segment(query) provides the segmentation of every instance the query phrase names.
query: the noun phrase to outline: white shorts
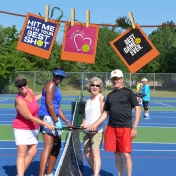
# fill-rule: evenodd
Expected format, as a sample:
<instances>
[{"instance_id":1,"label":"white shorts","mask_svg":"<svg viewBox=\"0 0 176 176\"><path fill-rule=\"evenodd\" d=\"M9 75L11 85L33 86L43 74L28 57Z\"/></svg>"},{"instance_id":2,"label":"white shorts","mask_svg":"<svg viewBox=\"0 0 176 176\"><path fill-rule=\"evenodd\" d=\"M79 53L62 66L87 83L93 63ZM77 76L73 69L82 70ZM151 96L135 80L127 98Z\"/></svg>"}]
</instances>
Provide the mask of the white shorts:
<instances>
[{"instance_id":1,"label":"white shorts","mask_svg":"<svg viewBox=\"0 0 176 176\"><path fill-rule=\"evenodd\" d=\"M40 126L41 130L39 130L43 133L50 134L54 136L60 136L61 135L63 131L59 130L51 130L49 129L45 126L41 127ZM51 116L44 116L43 121L44 121L51 124L55 125L53 120ZM60 121L60 119L58 116L58 121Z\"/></svg>"},{"instance_id":2,"label":"white shorts","mask_svg":"<svg viewBox=\"0 0 176 176\"><path fill-rule=\"evenodd\" d=\"M13 128L14 134L16 145L24 145L22 144L27 145L38 144L38 129L34 130L25 130Z\"/></svg>"}]
</instances>

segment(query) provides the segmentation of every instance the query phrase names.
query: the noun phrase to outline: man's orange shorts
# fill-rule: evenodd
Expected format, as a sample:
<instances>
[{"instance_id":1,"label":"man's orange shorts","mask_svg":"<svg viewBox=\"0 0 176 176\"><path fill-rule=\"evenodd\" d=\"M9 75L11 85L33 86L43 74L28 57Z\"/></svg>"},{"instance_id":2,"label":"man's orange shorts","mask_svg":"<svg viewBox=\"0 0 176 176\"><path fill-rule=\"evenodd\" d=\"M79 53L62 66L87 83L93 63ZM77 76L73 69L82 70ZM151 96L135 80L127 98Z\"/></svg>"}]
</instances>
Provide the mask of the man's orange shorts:
<instances>
[{"instance_id":1,"label":"man's orange shorts","mask_svg":"<svg viewBox=\"0 0 176 176\"><path fill-rule=\"evenodd\" d=\"M105 132L104 136L105 144L105 150L108 151L114 152L129 153L132 151L132 143L131 132L131 128L114 128L110 126L107 126Z\"/></svg>"}]
</instances>

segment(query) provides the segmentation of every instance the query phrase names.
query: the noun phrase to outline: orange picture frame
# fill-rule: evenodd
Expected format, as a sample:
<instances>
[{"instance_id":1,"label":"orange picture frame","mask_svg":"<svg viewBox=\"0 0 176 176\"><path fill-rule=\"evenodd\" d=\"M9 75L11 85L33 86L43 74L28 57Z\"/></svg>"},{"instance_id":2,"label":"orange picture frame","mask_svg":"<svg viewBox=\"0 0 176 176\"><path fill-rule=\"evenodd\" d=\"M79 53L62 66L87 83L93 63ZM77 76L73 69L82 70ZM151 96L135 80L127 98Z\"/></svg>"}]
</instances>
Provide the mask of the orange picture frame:
<instances>
[{"instance_id":1,"label":"orange picture frame","mask_svg":"<svg viewBox=\"0 0 176 176\"><path fill-rule=\"evenodd\" d=\"M70 24L70 22L66 22L64 30L66 31L68 31L64 33L63 39L62 50L61 56L61 60L65 60L72 61L81 62L85 63L94 64L96 55L96 51L98 39L99 25L89 24L89 28L88 26L87 28L85 23L81 23L81 24L77 22L74 23L74 26L71 26L71 29L67 30L67 29ZM67 33L71 32L69 31L72 29L74 29L75 26L79 26L79 30L83 32L86 30L87 35L89 36L88 30L93 30L95 34L94 36L93 34L94 42L93 40L94 45L92 49L92 53L91 54L85 53L80 53L72 51L66 50L66 44L68 41L66 40L69 40L67 35L71 35ZM69 45L68 43L67 45Z\"/></svg>"},{"instance_id":2,"label":"orange picture frame","mask_svg":"<svg viewBox=\"0 0 176 176\"><path fill-rule=\"evenodd\" d=\"M119 36L112 41L111 40L110 44L115 51L130 71L133 74L143 67L144 66L155 58L160 54L153 44L152 43L148 38L146 34L143 31L140 26L136 23L135 26L140 32L151 47L152 48L149 52L144 55L139 59L132 64L130 66L126 61L124 57L123 57L119 51L114 45L115 42L120 39L129 32L131 31L129 30L127 30Z\"/></svg>"},{"instance_id":3,"label":"orange picture frame","mask_svg":"<svg viewBox=\"0 0 176 176\"><path fill-rule=\"evenodd\" d=\"M49 19L46 23L45 21L46 20L41 17L37 15L31 13L27 13L27 15L22 29L18 43L16 49L33 55L46 59L49 59L52 48L56 37L57 36L58 28L59 23L56 24L56 21L52 20ZM39 47L33 46L27 43L22 42L22 40L28 21L29 17L34 17L36 19L43 20L43 23L48 24L48 21L50 25L51 23L55 25L56 27L52 35L52 38L48 49L46 50Z\"/></svg>"}]
</instances>

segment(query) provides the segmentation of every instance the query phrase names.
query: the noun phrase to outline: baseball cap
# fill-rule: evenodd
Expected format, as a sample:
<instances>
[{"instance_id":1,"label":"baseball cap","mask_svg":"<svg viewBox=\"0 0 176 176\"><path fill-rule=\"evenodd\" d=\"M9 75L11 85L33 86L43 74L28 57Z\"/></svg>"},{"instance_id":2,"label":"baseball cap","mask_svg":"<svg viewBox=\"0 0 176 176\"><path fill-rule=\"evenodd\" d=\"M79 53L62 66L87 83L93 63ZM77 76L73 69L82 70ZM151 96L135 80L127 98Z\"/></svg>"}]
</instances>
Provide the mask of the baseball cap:
<instances>
[{"instance_id":1,"label":"baseball cap","mask_svg":"<svg viewBox=\"0 0 176 176\"><path fill-rule=\"evenodd\" d=\"M146 78L144 78L140 81L148 81L148 79Z\"/></svg>"},{"instance_id":2,"label":"baseball cap","mask_svg":"<svg viewBox=\"0 0 176 176\"><path fill-rule=\"evenodd\" d=\"M123 74L121 70L115 69L117 70L113 70L111 73L111 78L116 77L120 77L118 78L123 77Z\"/></svg>"}]
</instances>

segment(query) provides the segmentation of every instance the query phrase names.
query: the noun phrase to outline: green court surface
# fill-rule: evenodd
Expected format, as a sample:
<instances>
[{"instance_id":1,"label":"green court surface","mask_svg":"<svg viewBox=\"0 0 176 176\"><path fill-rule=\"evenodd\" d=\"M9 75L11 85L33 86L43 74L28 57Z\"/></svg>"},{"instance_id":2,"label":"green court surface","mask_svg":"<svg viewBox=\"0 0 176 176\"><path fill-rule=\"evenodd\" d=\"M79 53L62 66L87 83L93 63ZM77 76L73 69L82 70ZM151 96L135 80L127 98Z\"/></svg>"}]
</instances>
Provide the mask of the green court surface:
<instances>
[{"instance_id":1,"label":"green court surface","mask_svg":"<svg viewBox=\"0 0 176 176\"><path fill-rule=\"evenodd\" d=\"M176 128L162 127L138 127L138 134L137 138L134 139L133 142L151 142L156 143L154 142L169 143L176 143ZM0 139L3 140L14 140L13 131L12 126L10 125L1 125L0 128ZM65 141L67 137L68 131L64 131L62 135L62 141ZM40 132L39 135L39 141L42 141L42 138ZM80 138L82 142L83 134L84 133L80 133Z\"/></svg>"}]
</instances>

